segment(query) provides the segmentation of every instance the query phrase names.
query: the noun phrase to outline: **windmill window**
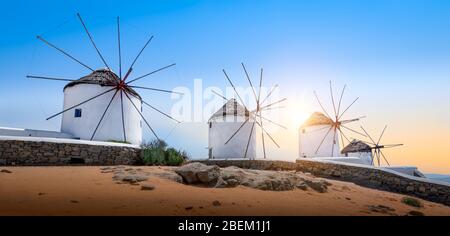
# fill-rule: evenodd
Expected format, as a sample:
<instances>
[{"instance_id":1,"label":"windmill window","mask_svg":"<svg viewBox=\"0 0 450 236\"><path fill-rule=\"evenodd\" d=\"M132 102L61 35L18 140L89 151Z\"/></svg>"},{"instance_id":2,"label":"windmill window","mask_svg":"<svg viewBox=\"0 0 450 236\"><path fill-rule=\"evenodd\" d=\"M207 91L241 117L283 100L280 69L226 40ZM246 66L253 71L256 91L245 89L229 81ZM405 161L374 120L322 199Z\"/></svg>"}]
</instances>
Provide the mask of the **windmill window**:
<instances>
[{"instance_id":1,"label":"windmill window","mask_svg":"<svg viewBox=\"0 0 450 236\"><path fill-rule=\"evenodd\" d=\"M303 135L306 131L305 129L302 129L302 130Z\"/></svg>"},{"instance_id":2,"label":"windmill window","mask_svg":"<svg viewBox=\"0 0 450 236\"><path fill-rule=\"evenodd\" d=\"M212 128L212 123L210 121L209 126L209 128Z\"/></svg>"},{"instance_id":3,"label":"windmill window","mask_svg":"<svg viewBox=\"0 0 450 236\"><path fill-rule=\"evenodd\" d=\"M82 115L82 109L75 109L74 117L76 118L80 118Z\"/></svg>"}]
</instances>

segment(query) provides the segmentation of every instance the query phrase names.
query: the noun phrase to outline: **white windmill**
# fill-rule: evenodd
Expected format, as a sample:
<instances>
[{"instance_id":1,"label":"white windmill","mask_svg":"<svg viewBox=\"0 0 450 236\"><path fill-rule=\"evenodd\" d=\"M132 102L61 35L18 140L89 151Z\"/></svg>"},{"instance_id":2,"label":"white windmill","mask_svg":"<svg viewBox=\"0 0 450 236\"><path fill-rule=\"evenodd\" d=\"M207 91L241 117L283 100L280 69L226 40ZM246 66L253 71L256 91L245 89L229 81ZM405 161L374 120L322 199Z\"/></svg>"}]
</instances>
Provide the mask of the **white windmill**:
<instances>
[{"instance_id":1,"label":"white windmill","mask_svg":"<svg viewBox=\"0 0 450 236\"><path fill-rule=\"evenodd\" d=\"M40 41L57 50L73 61L79 64L90 71L90 74L79 79L73 79L28 75L27 78L43 79L48 80L65 81L69 82L64 88L64 107L62 111L47 118L48 120L56 117L62 115L61 131L70 134L76 138L88 140L111 141L121 141L134 144L140 144L142 140L142 126L141 122L142 120L158 140L159 139L156 133L142 113L142 106L145 105L171 119L176 120L165 113L146 102L142 98L134 89L140 89L171 93L175 92L166 90L135 85L135 82L163 70L174 66L175 64L169 65L140 76L130 78L135 64L147 46L153 38L153 35L147 40L144 46L138 53L123 77L122 74L122 69L120 37L120 21L117 17L118 47L119 56L118 60L119 74L114 73L100 52L80 15L76 14L93 46L106 68L96 70L77 59L62 49L47 41L42 36L36 36Z\"/></svg>"},{"instance_id":2,"label":"white windmill","mask_svg":"<svg viewBox=\"0 0 450 236\"><path fill-rule=\"evenodd\" d=\"M265 103L277 87L275 85L269 92L264 99L261 96L263 76L263 70L261 67L259 86L258 90L255 89L244 64L241 64L251 88L256 102L256 108L252 110L248 109L225 70L223 72L227 80L232 87L241 104L234 99L228 99L214 91L213 92L225 100L226 104L214 114L208 121L209 127L209 158L216 158L226 159L235 158L241 158L256 159L256 125L261 129L261 135L263 154L264 158L267 158L265 143L266 135L279 148L278 144L265 128L266 122L285 128L287 128L263 116L263 112L273 109L278 109L274 105L279 104L286 100L285 98L269 104Z\"/></svg>"},{"instance_id":3,"label":"white windmill","mask_svg":"<svg viewBox=\"0 0 450 236\"><path fill-rule=\"evenodd\" d=\"M316 92L314 90L314 94L323 112L314 112L311 116L299 129L299 158L337 157L341 156L339 141L341 141L341 145L344 146L344 138L349 144L350 141L342 130L344 129L363 136L365 135L347 126L347 124L357 121L364 117L345 119L343 117L348 110L359 98L356 99L342 111L341 106L344 93L346 86L343 87L338 104L335 103L332 86L330 80L330 91L332 104L334 112L332 116L326 111L319 99Z\"/></svg>"}]
</instances>

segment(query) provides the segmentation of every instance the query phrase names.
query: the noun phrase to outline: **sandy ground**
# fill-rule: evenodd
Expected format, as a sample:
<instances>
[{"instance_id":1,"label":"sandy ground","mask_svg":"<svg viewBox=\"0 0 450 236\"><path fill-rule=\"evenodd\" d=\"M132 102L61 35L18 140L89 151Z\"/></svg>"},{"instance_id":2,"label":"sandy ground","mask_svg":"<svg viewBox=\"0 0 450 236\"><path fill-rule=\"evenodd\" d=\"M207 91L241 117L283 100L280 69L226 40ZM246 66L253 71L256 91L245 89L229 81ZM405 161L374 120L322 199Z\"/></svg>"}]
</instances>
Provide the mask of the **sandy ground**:
<instances>
[{"instance_id":1,"label":"sandy ground","mask_svg":"<svg viewBox=\"0 0 450 236\"><path fill-rule=\"evenodd\" d=\"M385 192L361 187L354 184L336 181L332 181L327 193L319 193L312 190L297 190L278 192L257 190L241 186L234 188L210 188L190 186L155 177L151 177L147 182L155 186L155 190L141 190L140 185L119 184L112 180L112 173L101 173L100 167L0 167L13 173L0 172L0 215L265 215L404 215L411 211L419 211L427 215L450 215L450 207L421 200L424 206L420 208L411 207L401 202L403 195ZM147 171L162 171L157 167L141 167ZM220 204L212 204L218 200Z\"/></svg>"}]
</instances>

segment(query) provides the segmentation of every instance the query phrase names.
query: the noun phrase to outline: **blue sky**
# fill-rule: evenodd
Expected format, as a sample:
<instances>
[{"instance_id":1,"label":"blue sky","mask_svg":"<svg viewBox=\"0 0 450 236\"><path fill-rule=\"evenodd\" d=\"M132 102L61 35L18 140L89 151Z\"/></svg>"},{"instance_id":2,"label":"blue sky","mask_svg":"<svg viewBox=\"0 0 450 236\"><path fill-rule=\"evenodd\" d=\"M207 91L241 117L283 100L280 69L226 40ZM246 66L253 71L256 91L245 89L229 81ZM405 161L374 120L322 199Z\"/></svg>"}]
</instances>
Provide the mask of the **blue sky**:
<instances>
[{"instance_id":1,"label":"blue sky","mask_svg":"<svg viewBox=\"0 0 450 236\"><path fill-rule=\"evenodd\" d=\"M17 1L4 3L0 21L3 34L0 38L0 126L46 129L59 129L59 120L45 121L45 117L60 110L62 106L62 83L26 80L25 74L34 74L77 78L89 72L36 40L35 36L40 35L71 53L93 67L103 67L76 18L76 11L81 13L97 43L112 67L117 67L115 16L121 16L125 68L150 34L156 38L136 66L136 74L142 74L156 68L176 62L177 67L140 83L144 85L170 89L179 86L193 87L193 79L202 78L204 86L226 87L221 69L228 69L238 85L246 82L240 70L240 63L245 62L250 71L255 73L264 66L267 84L278 83L284 96L297 105L306 113L319 109L312 95L314 89L325 96L329 79L338 87L348 84L348 98L359 96L360 100L353 110L355 114L367 115L364 125L374 133L379 132L385 124L389 124L391 133L386 137L389 141L406 143L405 147L391 153L394 164L415 164L426 170L446 173L450 172L449 150L450 131L450 1L393 1L331 1L322 0L288 1L248 0L180 1ZM167 139L169 144L188 150L195 157L206 157L207 131L205 124L186 124L176 128ZM150 93L144 97L168 110L173 103L169 96ZM271 150L276 155L283 155L292 160L296 155L296 144L284 141L284 150ZM173 127L173 123L156 120L157 128L165 137ZM436 156L425 161L420 157L428 152ZM288 133L295 138L297 128L291 127ZM295 110L287 115L296 116ZM431 146L434 139L438 144Z\"/></svg>"}]
</instances>

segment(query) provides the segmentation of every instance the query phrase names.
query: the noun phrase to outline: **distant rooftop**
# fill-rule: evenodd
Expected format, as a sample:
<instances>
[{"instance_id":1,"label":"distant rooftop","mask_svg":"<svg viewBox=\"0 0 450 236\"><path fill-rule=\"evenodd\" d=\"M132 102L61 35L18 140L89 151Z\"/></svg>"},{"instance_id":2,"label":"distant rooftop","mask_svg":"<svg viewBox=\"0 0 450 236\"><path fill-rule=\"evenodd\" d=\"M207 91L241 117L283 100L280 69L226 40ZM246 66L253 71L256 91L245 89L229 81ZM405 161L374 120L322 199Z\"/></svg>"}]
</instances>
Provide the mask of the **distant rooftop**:
<instances>
[{"instance_id":1,"label":"distant rooftop","mask_svg":"<svg viewBox=\"0 0 450 236\"><path fill-rule=\"evenodd\" d=\"M342 149L341 153L345 154L347 153L364 152L371 152L371 147L367 144L359 140L354 140L347 145L347 146Z\"/></svg>"}]
</instances>

